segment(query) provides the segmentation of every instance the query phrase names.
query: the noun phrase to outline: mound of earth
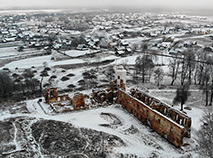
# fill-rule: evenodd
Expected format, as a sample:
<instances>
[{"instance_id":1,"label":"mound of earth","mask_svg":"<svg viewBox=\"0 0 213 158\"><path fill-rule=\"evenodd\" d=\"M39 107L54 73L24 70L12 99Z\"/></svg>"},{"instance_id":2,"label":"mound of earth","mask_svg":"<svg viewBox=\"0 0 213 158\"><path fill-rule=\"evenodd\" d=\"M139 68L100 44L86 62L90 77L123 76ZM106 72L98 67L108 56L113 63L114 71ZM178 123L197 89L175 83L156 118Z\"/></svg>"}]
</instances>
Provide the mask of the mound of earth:
<instances>
[{"instance_id":1,"label":"mound of earth","mask_svg":"<svg viewBox=\"0 0 213 158\"><path fill-rule=\"evenodd\" d=\"M100 157L104 157L103 153L104 149L104 146L110 138L110 145L113 147L117 147L125 145L124 143L119 137L107 134L108 133L101 132L94 130L82 128L77 128L73 126L71 125L73 124L52 120L40 120L32 125L31 128L32 130L32 134L36 141L39 145L41 149L41 152L45 155L53 155L73 157L82 157L80 158L89 157L97 158Z\"/></svg>"},{"instance_id":2,"label":"mound of earth","mask_svg":"<svg viewBox=\"0 0 213 158\"><path fill-rule=\"evenodd\" d=\"M12 144L7 143L10 142L12 142L14 138L14 134L13 134L14 132L13 125L11 120L4 122L0 121L0 130L1 128L0 133L0 153L6 152L12 150L16 149L14 148L16 147Z\"/></svg>"}]
</instances>

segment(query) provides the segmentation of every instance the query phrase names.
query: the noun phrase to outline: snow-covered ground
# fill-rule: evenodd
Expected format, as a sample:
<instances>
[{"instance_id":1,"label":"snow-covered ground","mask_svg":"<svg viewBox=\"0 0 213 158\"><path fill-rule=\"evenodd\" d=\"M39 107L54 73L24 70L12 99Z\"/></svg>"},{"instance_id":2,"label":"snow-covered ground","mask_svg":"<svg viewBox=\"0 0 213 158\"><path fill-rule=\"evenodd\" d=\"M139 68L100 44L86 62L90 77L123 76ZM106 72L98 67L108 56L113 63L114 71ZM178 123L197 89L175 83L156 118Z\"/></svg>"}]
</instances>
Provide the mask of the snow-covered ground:
<instances>
[{"instance_id":1,"label":"snow-covered ground","mask_svg":"<svg viewBox=\"0 0 213 158\"><path fill-rule=\"evenodd\" d=\"M4 48L0 48L0 57L10 56L13 55L17 55L18 53L18 51L14 50L18 47L8 47Z\"/></svg>"},{"instance_id":2,"label":"snow-covered ground","mask_svg":"<svg viewBox=\"0 0 213 158\"><path fill-rule=\"evenodd\" d=\"M79 50L68 50L70 51L65 51L64 53L70 56L74 57L81 56L86 54L90 54L94 52L90 50L81 51Z\"/></svg>"},{"instance_id":3,"label":"snow-covered ground","mask_svg":"<svg viewBox=\"0 0 213 158\"><path fill-rule=\"evenodd\" d=\"M37 67L42 67L45 62L46 64L47 62L48 66L53 67L57 65L65 65L78 64L96 62L100 62L106 60L110 60L117 59L119 58L114 55L105 55L100 57L100 60L87 58L81 59L83 58L69 59L60 61L56 61L52 60L51 61L52 55L44 55L46 56L42 56L30 58L20 60L12 62L9 62L11 63L5 65L4 67L6 67L12 70L14 70L16 67L21 68L31 68L32 66ZM73 51L69 51L68 54L73 54L70 56L74 55L75 56L84 55L89 52L87 51L77 51L71 50ZM12 52L11 53L12 55Z\"/></svg>"},{"instance_id":4,"label":"snow-covered ground","mask_svg":"<svg viewBox=\"0 0 213 158\"><path fill-rule=\"evenodd\" d=\"M23 49L25 50L20 52L16 49L18 49L18 47L3 47L5 48L0 48L0 58L4 59L13 57L17 57L22 55L22 56L26 55L43 53L43 50L29 49Z\"/></svg>"},{"instance_id":5,"label":"snow-covered ground","mask_svg":"<svg viewBox=\"0 0 213 158\"><path fill-rule=\"evenodd\" d=\"M48 120L53 120L65 122L70 123L74 126L78 128L86 128L105 132L110 134L115 135L122 139L126 145L126 146L119 147L111 149L110 157L116 157L116 154L120 153L132 155L136 155L139 157L150 157L154 153L161 157L169 158L173 157L174 158L178 158L185 155L191 155L195 158L199 157L194 151L188 152L184 152L178 149L177 149L163 138L156 133L151 131L148 126L145 126L132 115L122 109L120 105L114 105L86 110L82 110L63 114L56 114L52 115L50 114L46 114L41 107L37 103L38 99L32 100L27 101L27 108L32 114L16 114L14 115L8 114L1 117L1 120L11 117L24 116L40 118ZM121 123L110 126L112 127L106 127L100 125L102 124L109 124L109 125L113 122L112 118L102 116L101 113L109 113L115 115L119 119ZM50 109L48 104L41 103L45 110ZM199 115L201 111L197 111L191 111L192 113L197 112ZM107 146L104 147L107 148Z\"/></svg>"}]
</instances>

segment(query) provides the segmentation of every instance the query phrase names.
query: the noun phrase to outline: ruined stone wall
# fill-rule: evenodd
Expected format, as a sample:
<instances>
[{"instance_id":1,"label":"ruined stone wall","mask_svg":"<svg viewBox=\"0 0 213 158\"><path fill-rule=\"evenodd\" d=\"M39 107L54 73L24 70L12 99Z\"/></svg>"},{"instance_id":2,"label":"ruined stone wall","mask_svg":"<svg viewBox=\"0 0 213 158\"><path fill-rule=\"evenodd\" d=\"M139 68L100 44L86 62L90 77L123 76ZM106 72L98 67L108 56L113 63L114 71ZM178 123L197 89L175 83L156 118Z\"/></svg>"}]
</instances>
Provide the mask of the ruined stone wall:
<instances>
[{"instance_id":1,"label":"ruined stone wall","mask_svg":"<svg viewBox=\"0 0 213 158\"><path fill-rule=\"evenodd\" d=\"M158 99L151 96L150 96L144 92L137 90L132 89L131 91L131 95L144 103L153 109L157 110L159 112L165 116L171 119L180 125L184 126L184 127L186 131L184 136L189 137L190 139L191 127L191 118L177 110L173 108L169 105L163 102Z\"/></svg>"},{"instance_id":2,"label":"ruined stone wall","mask_svg":"<svg viewBox=\"0 0 213 158\"><path fill-rule=\"evenodd\" d=\"M72 99L67 95L58 96L58 93L57 88L51 88L46 90L45 99L46 103L50 104L51 103L58 102L67 101L67 100L71 102L69 103L72 103Z\"/></svg>"},{"instance_id":3,"label":"ruined stone wall","mask_svg":"<svg viewBox=\"0 0 213 158\"><path fill-rule=\"evenodd\" d=\"M45 99L46 103L48 103L53 110L54 111L57 113L59 112L58 107L62 107L65 106L65 103L63 103L67 101L68 105L66 103L66 107L67 106L71 108L65 109L62 111L65 112L76 110L84 109L89 108L86 105L84 100L85 96L81 93L76 93L72 100L68 95L63 95L59 96L57 90L57 88L51 88L46 90Z\"/></svg>"},{"instance_id":4,"label":"ruined stone wall","mask_svg":"<svg viewBox=\"0 0 213 158\"><path fill-rule=\"evenodd\" d=\"M74 107L75 110L78 110L87 108L85 104L84 97L85 96L81 93L79 93L75 94L75 96L73 98L73 103L72 103Z\"/></svg>"},{"instance_id":5,"label":"ruined stone wall","mask_svg":"<svg viewBox=\"0 0 213 158\"><path fill-rule=\"evenodd\" d=\"M144 92L137 90L133 89L128 93L122 89L118 89L114 86L108 88L110 89L93 91L92 100L92 104L107 105L117 103L121 104L124 109L131 113L137 118L144 123L148 125L159 134L164 137L170 142L177 147L181 147L183 143L183 137L190 137L191 129L191 118L168 105L160 100L149 95ZM57 89L52 89L47 90L45 97L46 102L53 108L53 110L57 112L56 105L63 106L59 101L70 101L74 109L66 109L62 112L84 109L89 108L85 103L84 99L86 96L81 93L76 93L72 100L68 95L58 96ZM86 97L90 98L89 96Z\"/></svg>"},{"instance_id":6,"label":"ruined stone wall","mask_svg":"<svg viewBox=\"0 0 213 158\"><path fill-rule=\"evenodd\" d=\"M58 97L58 95L57 88L49 88L51 89L46 89L45 99L46 103L54 102L57 101Z\"/></svg>"},{"instance_id":7,"label":"ruined stone wall","mask_svg":"<svg viewBox=\"0 0 213 158\"><path fill-rule=\"evenodd\" d=\"M117 102L117 96L118 92L117 90L109 89L107 90L105 90L93 91L93 98L96 102L101 103L102 103L106 102L108 104L112 104Z\"/></svg>"},{"instance_id":8,"label":"ruined stone wall","mask_svg":"<svg viewBox=\"0 0 213 158\"><path fill-rule=\"evenodd\" d=\"M135 94L134 95L126 93L125 91L119 90L118 93L118 103L122 105L122 107L139 119L139 120L148 125L159 134L164 137L170 142L176 146L176 147L180 147L183 143L183 137L185 136L189 136L188 131L183 125L179 124L172 119L168 117L160 112L161 108L162 107L158 107L158 103L160 106L160 104L159 100L156 100L155 104L151 104L154 106L150 107L151 103L156 99L152 97L148 97L145 93L141 93L131 92ZM189 125L189 122L187 122L187 125ZM169 113L169 110L166 112Z\"/></svg>"}]
</instances>

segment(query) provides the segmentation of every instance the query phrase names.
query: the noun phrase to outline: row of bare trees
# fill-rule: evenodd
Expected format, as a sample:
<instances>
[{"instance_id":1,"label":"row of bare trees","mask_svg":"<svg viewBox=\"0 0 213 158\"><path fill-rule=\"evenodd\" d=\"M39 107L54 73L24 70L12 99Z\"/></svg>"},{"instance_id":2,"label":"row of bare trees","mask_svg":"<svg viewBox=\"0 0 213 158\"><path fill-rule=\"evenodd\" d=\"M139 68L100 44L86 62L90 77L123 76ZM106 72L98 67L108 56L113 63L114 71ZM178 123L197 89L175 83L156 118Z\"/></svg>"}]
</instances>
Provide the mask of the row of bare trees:
<instances>
[{"instance_id":1,"label":"row of bare trees","mask_svg":"<svg viewBox=\"0 0 213 158\"><path fill-rule=\"evenodd\" d=\"M17 98L30 97L34 95L40 95L42 91L41 83L38 79L34 78L34 74L32 70L28 69L26 69L21 75L19 74L13 73L15 74L10 75L10 73L3 71L0 72L0 98L3 99Z\"/></svg>"},{"instance_id":2,"label":"row of bare trees","mask_svg":"<svg viewBox=\"0 0 213 158\"><path fill-rule=\"evenodd\" d=\"M200 88L203 92L205 96L206 104L205 102L205 106L212 105L213 99L213 57L210 52L205 49L204 49L197 51L198 50L191 48L186 49L183 53L178 53L171 58L170 57L169 69L170 67L170 72L169 76L171 76L171 85L174 85L177 80L180 84L179 88L182 88L182 90L179 89L178 92L187 90L185 88L189 89L191 84L199 85ZM161 81L163 80L163 70L159 67L154 71L154 70L155 65L153 61L154 60L153 55L147 53L146 48L142 50L144 54L137 57L135 61L135 66L134 79L140 79L142 83L149 82L150 78L153 73L154 72L154 78L156 82L156 83L159 87Z\"/></svg>"},{"instance_id":3,"label":"row of bare trees","mask_svg":"<svg viewBox=\"0 0 213 158\"><path fill-rule=\"evenodd\" d=\"M13 83L9 76L6 72L1 71L0 74L0 98L5 98L11 95L12 93Z\"/></svg>"},{"instance_id":4,"label":"row of bare trees","mask_svg":"<svg viewBox=\"0 0 213 158\"><path fill-rule=\"evenodd\" d=\"M151 75L151 74L154 67L154 64L152 60L150 55L143 54L145 55L141 56L138 56L135 61L135 67L136 71L135 74L141 76L141 80L143 84L145 81L145 76L149 76L150 79Z\"/></svg>"},{"instance_id":5,"label":"row of bare trees","mask_svg":"<svg viewBox=\"0 0 213 158\"><path fill-rule=\"evenodd\" d=\"M170 61L169 66L171 70L171 79L172 77L171 85L175 85L174 84L179 74L180 76L180 82L182 86L186 81L187 80L191 85L192 80L192 76L195 69L196 62L195 61L196 57L194 52L192 51L194 50L189 50L187 51L186 51L182 54L177 54L172 57L174 58L170 58Z\"/></svg>"},{"instance_id":6,"label":"row of bare trees","mask_svg":"<svg viewBox=\"0 0 213 158\"><path fill-rule=\"evenodd\" d=\"M169 66L171 71L171 85L173 85L178 78L180 81L180 86L178 86L175 97L173 101L174 104L181 103L181 111L183 111L183 106L187 100L190 95L189 88L190 90L190 85L194 84L199 85L205 96L206 99L205 106L212 105L213 97L213 58L212 53L204 50L197 53L194 49L189 49L179 56L176 55L172 58L171 58ZM212 137L213 133L213 111L211 106L211 110L206 111L202 119L203 123L200 129L197 133L198 138L197 141L199 145L199 149L200 153L203 157L208 157L213 158L213 149L212 151L213 141ZM153 62L149 59L151 59L151 55L144 54L143 56L139 56L135 62L136 73L140 74L142 76L141 79L144 84L146 75L150 74L148 72L153 69ZM160 68L159 68L154 71L155 79L157 81L157 85L159 85L159 81L163 79L162 76L163 73Z\"/></svg>"},{"instance_id":7,"label":"row of bare trees","mask_svg":"<svg viewBox=\"0 0 213 158\"><path fill-rule=\"evenodd\" d=\"M171 70L171 79L172 77L171 85L174 85L174 83L178 77L180 78L180 82L181 86L187 84L191 85L192 84L200 85L200 89L204 92L206 99L206 106L208 105L212 105L213 97L213 73L212 75L213 69L213 58L209 52L204 51L200 52L196 52L196 51L192 49L189 49L183 53L181 57L178 57L177 55L170 59L170 63L169 66Z\"/></svg>"}]
</instances>

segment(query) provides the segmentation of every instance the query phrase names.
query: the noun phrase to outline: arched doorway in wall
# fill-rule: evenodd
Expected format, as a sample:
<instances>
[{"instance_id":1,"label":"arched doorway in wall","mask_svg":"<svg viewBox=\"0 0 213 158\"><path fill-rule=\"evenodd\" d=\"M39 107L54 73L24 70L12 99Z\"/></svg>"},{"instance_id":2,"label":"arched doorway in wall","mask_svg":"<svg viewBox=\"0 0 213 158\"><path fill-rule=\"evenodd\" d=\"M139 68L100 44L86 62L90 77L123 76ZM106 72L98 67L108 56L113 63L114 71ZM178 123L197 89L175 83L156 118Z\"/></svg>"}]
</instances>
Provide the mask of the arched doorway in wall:
<instances>
[{"instance_id":1,"label":"arched doorway in wall","mask_svg":"<svg viewBox=\"0 0 213 158\"><path fill-rule=\"evenodd\" d=\"M53 96L53 91L51 89L50 94L50 98L54 97Z\"/></svg>"},{"instance_id":2,"label":"arched doorway in wall","mask_svg":"<svg viewBox=\"0 0 213 158\"><path fill-rule=\"evenodd\" d=\"M131 112L134 116L134 109L131 109Z\"/></svg>"},{"instance_id":3,"label":"arched doorway in wall","mask_svg":"<svg viewBox=\"0 0 213 158\"><path fill-rule=\"evenodd\" d=\"M114 103L113 102L114 93L113 92L109 92L108 97L108 103L110 104Z\"/></svg>"},{"instance_id":4,"label":"arched doorway in wall","mask_svg":"<svg viewBox=\"0 0 213 158\"><path fill-rule=\"evenodd\" d=\"M149 118L148 120L147 118L145 123L146 123L150 128L151 124L149 120Z\"/></svg>"}]
</instances>

